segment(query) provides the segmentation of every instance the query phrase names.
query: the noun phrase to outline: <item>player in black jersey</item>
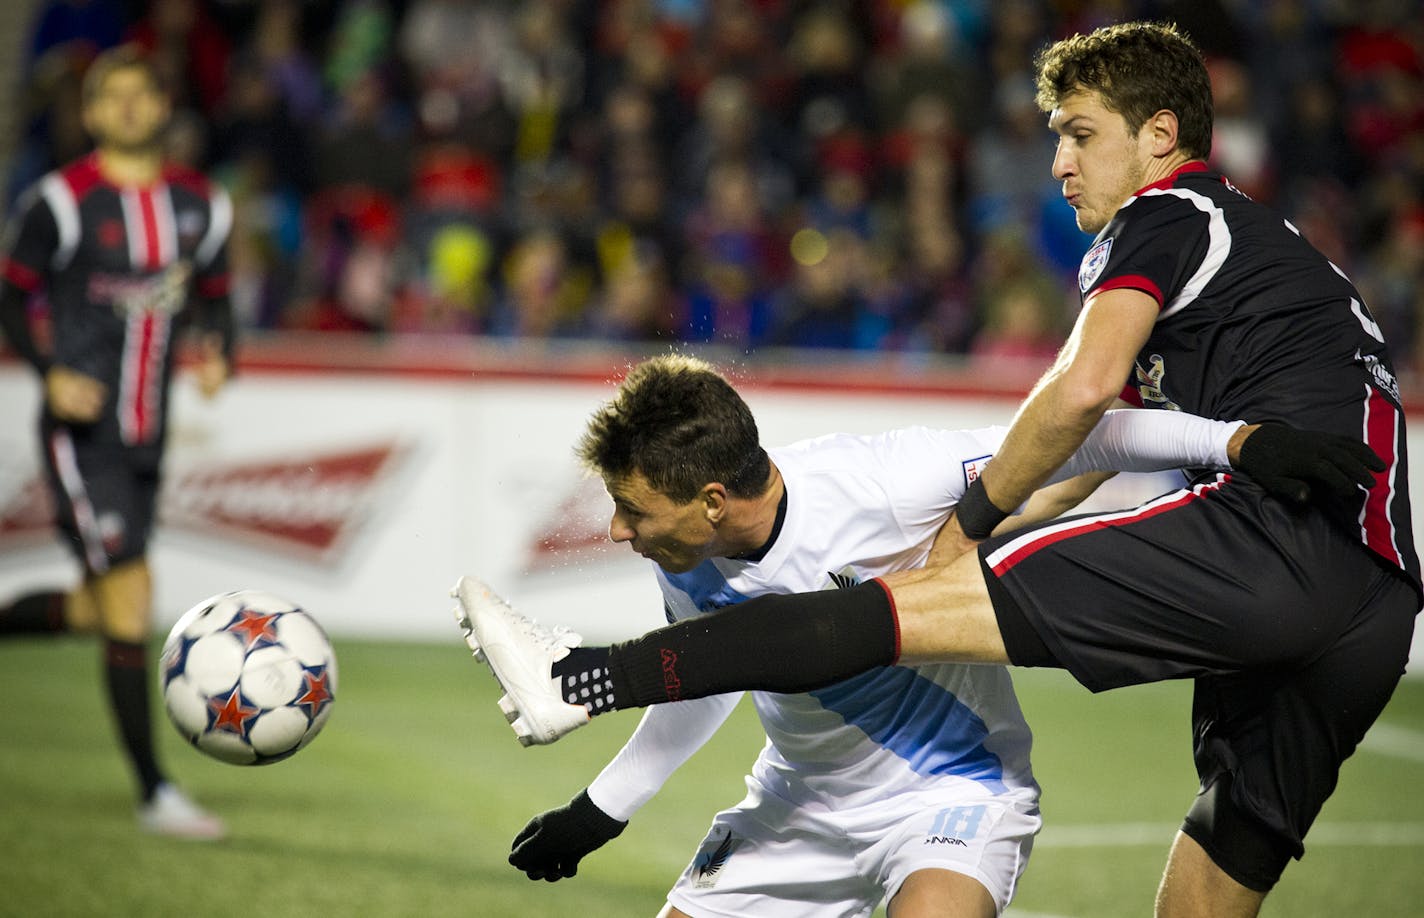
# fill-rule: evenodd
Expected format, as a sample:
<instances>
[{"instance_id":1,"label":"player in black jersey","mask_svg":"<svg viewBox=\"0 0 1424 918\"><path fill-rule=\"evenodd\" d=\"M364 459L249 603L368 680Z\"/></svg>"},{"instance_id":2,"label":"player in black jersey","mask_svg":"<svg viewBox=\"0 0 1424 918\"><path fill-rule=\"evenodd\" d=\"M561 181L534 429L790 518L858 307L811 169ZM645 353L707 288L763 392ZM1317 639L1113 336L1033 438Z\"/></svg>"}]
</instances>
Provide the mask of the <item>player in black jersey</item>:
<instances>
[{"instance_id":1,"label":"player in black jersey","mask_svg":"<svg viewBox=\"0 0 1424 918\"><path fill-rule=\"evenodd\" d=\"M1200 791L1173 846L1156 902L1161 917L1255 915L1336 784L1340 767L1387 702L1405 666L1420 598L1419 564L1412 541L1403 414L1387 347L1350 280L1288 225L1205 168L1213 129L1210 85L1200 53L1171 26L1129 22L1058 42L1039 55L1039 100L1060 140L1052 169L1083 230L1098 234L1079 271L1083 308L1061 355L1023 403L1000 450L969 488L937 543L932 567L841 590L757 599L608 648L583 648L583 660L610 675L615 709L750 688L799 693L880 665L941 660L1063 667L1093 691L1168 678L1195 679L1193 726ZM1120 394L1145 407L1267 422L1232 448L1233 473L1196 476L1187 487L1130 510L1067 518L984 540L1069 455ZM501 681L542 705L550 663L519 636L527 622L509 630L531 672L500 672ZM1377 453L1368 465L1320 461L1344 445Z\"/></svg>"},{"instance_id":2,"label":"player in black jersey","mask_svg":"<svg viewBox=\"0 0 1424 918\"><path fill-rule=\"evenodd\" d=\"M11 345L42 375L44 398L40 429L48 478L56 501L60 527L84 568L84 579L73 591L26 594L0 610L0 635L67 631L100 633L104 640L107 687L123 744L139 780L139 825L149 831L189 838L219 838L225 827L167 781L156 760L152 739L147 645L151 635L151 581L145 553L157 499L175 342L185 326L197 325L203 332L197 381L204 394L213 395L229 375L233 337L225 253L232 212L226 194L200 175L163 163L160 143L171 110L155 70L135 49L124 47L99 56L85 77L83 117L97 147L93 153L44 177L26 196L12 226L0 280L0 322ZM27 304L39 292L49 301L51 347L38 346L27 321Z\"/></svg>"}]
</instances>

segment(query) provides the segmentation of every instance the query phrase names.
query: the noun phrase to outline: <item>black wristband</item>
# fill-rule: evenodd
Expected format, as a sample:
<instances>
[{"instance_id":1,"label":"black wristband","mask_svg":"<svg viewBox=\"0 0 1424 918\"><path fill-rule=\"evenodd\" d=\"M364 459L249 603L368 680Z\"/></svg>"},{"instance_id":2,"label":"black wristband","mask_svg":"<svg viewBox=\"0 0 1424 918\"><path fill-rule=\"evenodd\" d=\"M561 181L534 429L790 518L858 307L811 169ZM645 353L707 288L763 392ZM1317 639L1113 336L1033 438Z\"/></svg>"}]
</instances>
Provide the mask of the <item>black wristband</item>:
<instances>
[{"instance_id":1,"label":"black wristband","mask_svg":"<svg viewBox=\"0 0 1424 918\"><path fill-rule=\"evenodd\" d=\"M954 513L961 528L969 539L980 541L988 538L996 526L1010 515L993 504L987 495L981 476L971 483L958 503Z\"/></svg>"}]
</instances>

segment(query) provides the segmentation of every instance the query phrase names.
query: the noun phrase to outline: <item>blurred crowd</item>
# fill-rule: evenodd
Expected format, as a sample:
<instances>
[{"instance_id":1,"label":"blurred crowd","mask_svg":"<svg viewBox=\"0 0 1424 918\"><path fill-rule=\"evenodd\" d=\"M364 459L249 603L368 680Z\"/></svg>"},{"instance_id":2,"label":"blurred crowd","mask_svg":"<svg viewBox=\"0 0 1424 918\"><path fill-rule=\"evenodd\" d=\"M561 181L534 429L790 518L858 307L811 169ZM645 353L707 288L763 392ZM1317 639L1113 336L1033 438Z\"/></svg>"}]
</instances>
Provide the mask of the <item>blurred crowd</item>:
<instances>
[{"instance_id":1,"label":"blurred crowd","mask_svg":"<svg viewBox=\"0 0 1424 918\"><path fill-rule=\"evenodd\" d=\"M129 40L148 48L170 81L178 103L168 154L217 176L234 198L233 300L246 327L715 343L743 350L781 346L934 352L1043 361L1058 348L1078 306L1073 276L1087 245L1049 172L1055 142L1033 100L1032 56L1046 41L1127 18L1175 19L1208 55L1217 104L1213 162L1248 194L1271 203L1356 280L1404 366L1424 361L1424 22L1417 0L499 0L43 0L26 39L22 131L12 148L7 198L87 147L78 116L80 77L95 51Z\"/></svg>"}]
</instances>

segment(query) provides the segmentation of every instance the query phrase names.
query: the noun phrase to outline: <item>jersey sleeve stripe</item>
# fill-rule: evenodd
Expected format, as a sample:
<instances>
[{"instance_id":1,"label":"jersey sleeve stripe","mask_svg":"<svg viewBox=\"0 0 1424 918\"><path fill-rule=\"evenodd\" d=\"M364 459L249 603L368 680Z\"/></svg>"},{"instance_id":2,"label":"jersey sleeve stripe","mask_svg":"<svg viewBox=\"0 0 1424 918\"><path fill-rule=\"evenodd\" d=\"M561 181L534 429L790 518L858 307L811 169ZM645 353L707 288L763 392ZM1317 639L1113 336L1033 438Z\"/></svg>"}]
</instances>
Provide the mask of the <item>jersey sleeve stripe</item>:
<instances>
[{"instance_id":1,"label":"jersey sleeve stripe","mask_svg":"<svg viewBox=\"0 0 1424 918\"><path fill-rule=\"evenodd\" d=\"M1149 278L1142 275L1131 274L1114 277L1100 284L1089 297L1089 301L1100 293L1115 289L1133 289L1138 290L1150 296L1157 302L1159 310L1164 306L1164 298L1160 287Z\"/></svg>"},{"instance_id":2,"label":"jersey sleeve stripe","mask_svg":"<svg viewBox=\"0 0 1424 918\"><path fill-rule=\"evenodd\" d=\"M1190 204L1205 215L1208 220L1208 248L1201 262L1183 285L1181 289L1164 307L1161 314L1164 318L1178 312L1195 301L1225 263L1232 247L1232 237L1222 209L1208 197L1183 188L1157 189L1145 192L1145 196L1166 195L1176 197Z\"/></svg>"},{"instance_id":3,"label":"jersey sleeve stripe","mask_svg":"<svg viewBox=\"0 0 1424 918\"><path fill-rule=\"evenodd\" d=\"M12 258L6 258L0 272L6 281L26 292L33 292L42 285L42 277L38 271Z\"/></svg>"},{"instance_id":4,"label":"jersey sleeve stripe","mask_svg":"<svg viewBox=\"0 0 1424 918\"><path fill-rule=\"evenodd\" d=\"M51 263L54 268L66 267L77 250L80 239L80 217L77 199L68 183L60 175L52 173L42 180L40 186L41 195L49 207L54 217L59 238Z\"/></svg>"},{"instance_id":5,"label":"jersey sleeve stripe","mask_svg":"<svg viewBox=\"0 0 1424 918\"><path fill-rule=\"evenodd\" d=\"M217 298L228 294L230 290L230 279L227 273L199 278L195 285L197 293L202 297L211 298Z\"/></svg>"},{"instance_id":6,"label":"jersey sleeve stripe","mask_svg":"<svg viewBox=\"0 0 1424 918\"><path fill-rule=\"evenodd\" d=\"M210 201L209 225L207 232L195 251L195 261L200 268L205 267L213 262L221 247L227 239L231 229L233 220L233 210L230 198L223 189L214 187Z\"/></svg>"},{"instance_id":7,"label":"jersey sleeve stripe","mask_svg":"<svg viewBox=\"0 0 1424 918\"><path fill-rule=\"evenodd\" d=\"M1214 481L1197 485L1189 490L1173 492L1133 509L1116 513L1106 513L1037 529L1003 545L986 558L989 568L1000 577L1020 562L1043 548L1063 540L1091 532L1138 522L1204 498L1230 480L1230 475L1220 472Z\"/></svg>"}]
</instances>

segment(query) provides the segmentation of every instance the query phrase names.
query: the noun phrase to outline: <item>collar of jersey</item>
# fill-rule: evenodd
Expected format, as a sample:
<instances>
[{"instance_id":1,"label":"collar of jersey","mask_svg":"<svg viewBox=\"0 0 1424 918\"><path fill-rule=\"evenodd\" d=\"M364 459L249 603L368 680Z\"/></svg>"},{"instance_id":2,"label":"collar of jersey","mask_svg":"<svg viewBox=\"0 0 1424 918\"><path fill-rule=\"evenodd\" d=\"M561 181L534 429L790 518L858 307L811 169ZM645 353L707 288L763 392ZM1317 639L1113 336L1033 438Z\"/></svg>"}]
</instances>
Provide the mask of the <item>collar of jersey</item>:
<instances>
[{"instance_id":1,"label":"collar of jersey","mask_svg":"<svg viewBox=\"0 0 1424 918\"><path fill-rule=\"evenodd\" d=\"M1208 165L1202 160L1192 160L1183 164L1166 177L1156 182L1147 185L1134 192L1134 197L1139 196L1148 191L1152 190L1169 188L1174 185L1179 176L1188 173L1208 171Z\"/></svg>"}]
</instances>

